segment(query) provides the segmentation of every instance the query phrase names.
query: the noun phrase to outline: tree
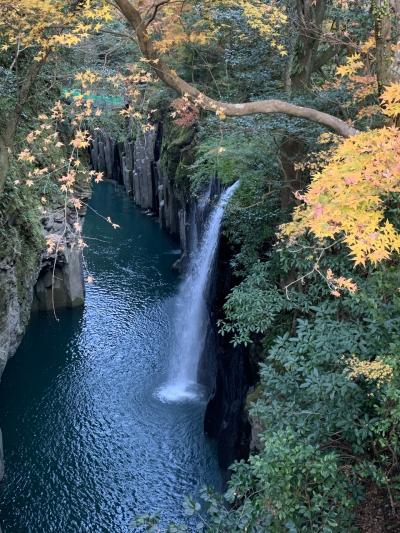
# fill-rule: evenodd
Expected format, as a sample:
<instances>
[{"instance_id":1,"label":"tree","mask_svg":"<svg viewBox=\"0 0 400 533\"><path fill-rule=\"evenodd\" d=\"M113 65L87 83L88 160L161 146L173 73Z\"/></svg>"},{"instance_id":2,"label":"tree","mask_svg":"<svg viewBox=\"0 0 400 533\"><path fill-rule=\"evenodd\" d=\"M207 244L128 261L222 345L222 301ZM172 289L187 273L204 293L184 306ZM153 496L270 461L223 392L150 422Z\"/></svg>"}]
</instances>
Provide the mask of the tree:
<instances>
[{"instance_id":1,"label":"tree","mask_svg":"<svg viewBox=\"0 0 400 533\"><path fill-rule=\"evenodd\" d=\"M330 57L334 49L329 49L328 54L324 54L317 58L318 48L322 32L322 26L325 16L327 8L327 4L326 0L318 0L315 2L308 0L297 0L296 4L297 18L299 27L298 32L298 48L300 49L298 53L298 72L293 75L293 81L296 85L305 86L309 86L312 73L316 68L320 68L324 62Z\"/></svg>"},{"instance_id":2,"label":"tree","mask_svg":"<svg viewBox=\"0 0 400 533\"><path fill-rule=\"evenodd\" d=\"M88 36L89 32L98 31L102 26L102 22L111 20L110 7L92 0L84 2L73 2L69 5L60 0L19 0L12 2L0 0L0 49L3 53L2 62L14 78L14 95L5 107L5 112L2 118L0 138L0 195L3 189L13 151L18 125L25 107L28 103L33 87L37 81L44 64L61 48L75 45Z\"/></svg>"},{"instance_id":3,"label":"tree","mask_svg":"<svg viewBox=\"0 0 400 533\"><path fill-rule=\"evenodd\" d=\"M310 120L328 127L345 137L349 137L357 133L357 130L342 120L332 115L311 108L299 106L282 100L273 99L242 103L233 103L218 101L207 96L182 78L162 60L149 33L148 28L154 20L159 10L164 6L170 4L170 0L161 0L152 3L153 9L141 9L139 4L133 4L128 0L116 0L116 5L134 30L141 52L153 67L156 74L165 84L180 94L188 96L200 107L206 110L214 112L221 116L230 116L234 117L243 116L259 113L264 114L281 113ZM254 9L258 8L251 2L247 2Z\"/></svg>"}]
</instances>

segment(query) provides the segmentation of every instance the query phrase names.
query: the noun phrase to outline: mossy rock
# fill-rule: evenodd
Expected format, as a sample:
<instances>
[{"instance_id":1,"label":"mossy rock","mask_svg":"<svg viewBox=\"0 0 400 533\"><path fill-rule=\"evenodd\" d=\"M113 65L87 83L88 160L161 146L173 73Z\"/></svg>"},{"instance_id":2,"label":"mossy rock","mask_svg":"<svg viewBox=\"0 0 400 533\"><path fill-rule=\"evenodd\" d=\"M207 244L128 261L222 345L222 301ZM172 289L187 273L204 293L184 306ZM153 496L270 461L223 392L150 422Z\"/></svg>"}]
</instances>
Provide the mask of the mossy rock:
<instances>
[{"instance_id":1,"label":"mossy rock","mask_svg":"<svg viewBox=\"0 0 400 533\"><path fill-rule=\"evenodd\" d=\"M188 169L195 159L195 130L193 127L185 128L177 125L170 120L166 120L163 125L163 139L161 155L161 160L162 166L168 177L186 193L190 191L190 181L188 173Z\"/></svg>"},{"instance_id":2,"label":"mossy rock","mask_svg":"<svg viewBox=\"0 0 400 533\"><path fill-rule=\"evenodd\" d=\"M44 243L39 209L39 200L35 194L24 187L15 188L10 178L0 199L0 261L5 260L15 265L18 295L20 301L25 298L27 280L30 280L37 269Z\"/></svg>"}]
</instances>

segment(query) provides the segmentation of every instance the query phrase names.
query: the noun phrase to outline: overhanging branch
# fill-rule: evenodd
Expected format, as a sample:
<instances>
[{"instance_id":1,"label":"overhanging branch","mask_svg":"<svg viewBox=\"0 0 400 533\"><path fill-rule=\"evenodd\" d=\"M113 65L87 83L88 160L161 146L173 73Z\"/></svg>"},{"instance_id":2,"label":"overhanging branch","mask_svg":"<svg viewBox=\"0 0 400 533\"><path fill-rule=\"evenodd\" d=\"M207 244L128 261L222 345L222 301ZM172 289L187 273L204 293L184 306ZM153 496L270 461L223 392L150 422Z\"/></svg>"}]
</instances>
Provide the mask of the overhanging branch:
<instances>
[{"instance_id":1,"label":"overhanging branch","mask_svg":"<svg viewBox=\"0 0 400 533\"><path fill-rule=\"evenodd\" d=\"M359 132L339 118L312 108L300 106L276 99L242 103L230 103L212 99L184 80L166 65L159 56L147 31L147 27L139 11L127 0L114 0L116 4L135 32L143 56L152 63L155 71L160 79L168 86L180 94L189 96L203 109L219 113L228 116L245 116L253 114L267 114L280 113L306 119L324 125L344 137L351 137Z\"/></svg>"}]
</instances>

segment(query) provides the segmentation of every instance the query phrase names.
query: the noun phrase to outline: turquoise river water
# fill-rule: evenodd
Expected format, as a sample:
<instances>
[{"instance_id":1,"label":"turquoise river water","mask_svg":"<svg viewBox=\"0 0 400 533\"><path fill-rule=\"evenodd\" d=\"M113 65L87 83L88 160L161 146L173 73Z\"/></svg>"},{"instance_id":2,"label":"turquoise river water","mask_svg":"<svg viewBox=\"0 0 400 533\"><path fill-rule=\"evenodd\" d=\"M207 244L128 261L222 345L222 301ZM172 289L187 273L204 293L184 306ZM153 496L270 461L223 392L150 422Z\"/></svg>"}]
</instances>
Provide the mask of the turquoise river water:
<instances>
[{"instance_id":1,"label":"turquoise river water","mask_svg":"<svg viewBox=\"0 0 400 533\"><path fill-rule=\"evenodd\" d=\"M84 309L60 311L56 322L51 312L33 314L25 337L16 355L8 364L0 386L0 426L3 431L6 466L6 475L0 486L0 521L4 533L126 533L134 531L129 522L138 514L160 512L164 521L186 521L181 503L186 495L194 494L205 484L219 487L220 481L214 446L203 435L204 402L162 403L155 393L166 378L175 343L172 312L179 282L171 267L177 257L176 243L164 233L153 219L140 212L120 190L108 182L96 188L90 205L122 226L115 231L89 210L84 229L89 245L85 255L89 272L93 275L94 283L88 287Z\"/></svg>"}]
</instances>

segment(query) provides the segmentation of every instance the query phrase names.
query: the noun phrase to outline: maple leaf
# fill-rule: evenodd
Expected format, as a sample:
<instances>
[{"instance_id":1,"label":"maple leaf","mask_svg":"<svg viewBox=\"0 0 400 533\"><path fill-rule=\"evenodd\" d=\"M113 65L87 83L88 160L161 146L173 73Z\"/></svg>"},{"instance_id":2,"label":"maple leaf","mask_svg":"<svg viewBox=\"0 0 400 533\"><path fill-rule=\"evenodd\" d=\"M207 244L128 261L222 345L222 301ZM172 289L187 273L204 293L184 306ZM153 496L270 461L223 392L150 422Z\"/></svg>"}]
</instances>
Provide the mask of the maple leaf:
<instances>
[{"instance_id":1,"label":"maple leaf","mask_svg":"<svg viewBox=\"0 0 400 533\"><path fill-rule=\"evenodd\" d=\"M338 67L336 72L342 77L348 76L349 77L353 75L365 65L361 60L360 54L354 54L351 56L347 57L346 64Z\"/></svg>"},{"instance_id":2,"label":"maple leaf","mask_svg":"<svg viewBox=\"0 0 400 533\"><path fill-rule=\"evenodd\" d=\"M70 143L73 147L78 149L81 148L87 148L89 145L89 135L87 131L76 130L78 131L75 132L75 137Z\"/></svg>"},{"instance_id":3,"label":"maple leaf","mask_svg":"<svg viewBox=\"0 0 400 533\"><path fill-rule=\"evenodd\" d=\"M393 225L385 219L385 208L382 199L387 193L400 193L400 167L399 160L400 130L392 127L368 131L342 141L333 153L321 172L316 172L306 193L302 196L303 204L295 208L292 221L282 227L282 234L294 239L308 230L320 239L341 237L349 248L351 257L355 264L365 265L367 261L375 264L390 257L390 253L400 251L400 236ZM357 288L353 281L340 278L334 282L339 287L344 288L353 293Z\"/></svg>"},{"instance_id":4,"label":"maple leaf","mask_svg":"<svg viewBox=\"0 0 400 533\"><path fill-rule=\"evenodd\" d=\"M35 158L28 149L24 149L18 156L18 159L24 161L26 161L32 163L35 161Z\"/></svg>"},{"instance_id":5,"label":"maple leaf","mask_svg":"<svg viewBox=\"0 0 400 533\"><path fill-rule=\"evenodd\" d=\"M78 198L72 197L70 200L70 201L74 208L79 209L81 209L82 205L82 201Z\"/></svg>"},{"instance_id":6,"label":"maple leaf","mask_svg":"<svg viewBox=\"0 0 400 533\"><path fill-rule=\"evenodd\" d=\"M387 116L394 117L400 115L400 83L393 83L386 87L381 97L382 105L383 103L384 112Z\"/></svg>"}]
</instances>

